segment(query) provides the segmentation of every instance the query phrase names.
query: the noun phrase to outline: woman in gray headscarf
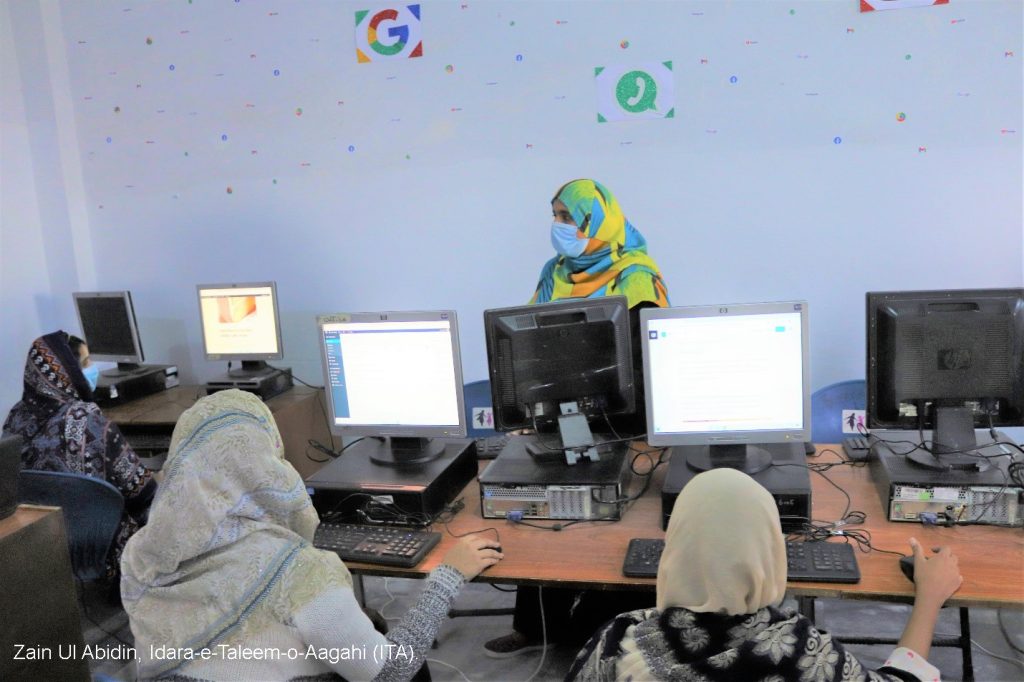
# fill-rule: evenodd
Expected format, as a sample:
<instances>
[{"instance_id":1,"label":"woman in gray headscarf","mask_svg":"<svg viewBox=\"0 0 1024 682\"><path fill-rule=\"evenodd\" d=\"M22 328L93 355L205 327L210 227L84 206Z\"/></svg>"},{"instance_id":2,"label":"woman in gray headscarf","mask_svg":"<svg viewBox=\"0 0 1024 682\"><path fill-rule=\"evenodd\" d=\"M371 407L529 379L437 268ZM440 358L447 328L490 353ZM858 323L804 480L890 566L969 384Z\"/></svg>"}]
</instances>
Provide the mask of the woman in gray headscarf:
<instances>
[{"instance_id":1,"label":"woman in gray headscarf","mask_svg":"<svg viewBox=\"0 0 1024 682\"><path fill-rule=\"evenodd\" d=\"M899 644L879 671L868 671L829 634L819 631L806 617L778 609L785 595L787 575L786 551L776 504L768 491L744 473L728 468L708 471L695 477L678 496L670 519L657 577L657 608L621 614L597 633L577 656L567 680L731 680L871 681L939 680L939 671L926 661L939 609L962 583L956 558L946 549L927 559L916 541L911 542L915 557L915 606Z\"/></svg>"},{"instance_id":2,"label":"woman in gray headscarf","mask_svg":"<svg viewBox=\"0 0 1024 682\"><path fill-rule=\"evenodd\" d=\"M182 416L174 431L163 482L150 512L149 524L128 542L122 559L122 596L136 642L140 678L229 680L268 679L355 679L406 680L417 672L461 585L501 559L496 542L473 536L460 541L428 577L420 599L398 625L387 636L377 632L356 601L349 572L337 556L311 546L318 519L300 476L283 457L283 444L270 411L256 396L232 389L202 399Z\"/></svg>"}]
</instances>

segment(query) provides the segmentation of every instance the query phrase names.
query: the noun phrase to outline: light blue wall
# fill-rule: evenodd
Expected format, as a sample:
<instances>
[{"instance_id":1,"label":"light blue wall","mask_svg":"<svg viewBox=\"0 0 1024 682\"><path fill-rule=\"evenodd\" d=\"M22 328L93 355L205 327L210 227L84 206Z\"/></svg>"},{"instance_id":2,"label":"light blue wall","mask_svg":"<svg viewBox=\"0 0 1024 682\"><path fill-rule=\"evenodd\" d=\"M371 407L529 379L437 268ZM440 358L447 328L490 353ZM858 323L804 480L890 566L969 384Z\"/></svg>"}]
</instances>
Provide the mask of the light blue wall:
<instances>
[{"instance_id":1,"label":"light blue wall","mask_svg":"<svg viewBox=\"0 0 1024 682\"><path fill-rule=\"evenodd\" d=\"M59 4L60 31L84 194L98 289L132 289L148 359L178 363L186 380L203 381L224 368L203 358L194 289L196 282L277 280L283 313L286 363L308 382L322 381L312 317L327 311L452 307L459 313L466 380L486 376L481 311L528 300L549 249L550 196L568 178L595 177L615 191L629 219L645 234L677 305L805 298L810 301L813 387L864 374L864 293L869 290L1024 286L1024 220L1022 216L1022 2L974 2L861 14L855 0L803 2L421 2L423 58L356 64L354 10L384 5L328 2L112 2L68 0ZM594 67L668 60L674 64L675 116L662 120L597 123ZM20 54L39 35L14 30Z\"/></svg>"}]
</instances>

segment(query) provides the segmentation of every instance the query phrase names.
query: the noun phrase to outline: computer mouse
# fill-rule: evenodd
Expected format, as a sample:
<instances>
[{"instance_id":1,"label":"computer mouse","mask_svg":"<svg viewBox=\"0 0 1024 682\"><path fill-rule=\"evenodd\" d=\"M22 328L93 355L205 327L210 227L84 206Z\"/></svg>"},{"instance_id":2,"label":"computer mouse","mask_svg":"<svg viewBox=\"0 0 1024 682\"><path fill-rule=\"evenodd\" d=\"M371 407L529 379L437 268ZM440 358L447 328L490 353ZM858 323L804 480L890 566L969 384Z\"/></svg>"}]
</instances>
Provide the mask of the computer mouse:
<instances>
[{"instance_id":1,"label":"computer mouse","mask_svg":"<svg viewBox=\"0 0 1024 682\"><path fill-rule=\"evenodd\" d=\"M900 568L904 575L912 582L914 581L914 556L905 556L900 558L899 562Z\"/></svg>"},{"instance_id":2,"label":"computer mouse","mask_svg":"<svg viewBox=\"0 0 1024 682\"><path fill-rule=\"evenodd\" d=\"M503 549L501 545L500 545L491 548L493 549L499 553L503 553Z\"/></svg>"}]
</instances>

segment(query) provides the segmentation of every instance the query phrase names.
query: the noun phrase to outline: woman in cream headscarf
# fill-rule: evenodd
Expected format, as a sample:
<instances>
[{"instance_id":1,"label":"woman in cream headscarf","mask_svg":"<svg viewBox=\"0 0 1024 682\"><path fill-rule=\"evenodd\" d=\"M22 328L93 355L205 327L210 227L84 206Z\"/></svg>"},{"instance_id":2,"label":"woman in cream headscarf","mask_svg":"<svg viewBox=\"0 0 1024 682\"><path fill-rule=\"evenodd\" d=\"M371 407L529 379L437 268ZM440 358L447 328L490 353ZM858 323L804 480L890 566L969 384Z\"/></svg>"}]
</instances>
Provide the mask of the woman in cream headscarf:
<instances>
[{"instance_id":1,"label":"woman in cream headscarf","mask_svg":"<svg viewBox=\"0 0 1024 682\"><path fill-rule=\"evenodd\" d=\"M591 639L574 662L567 680L850 680L937 680L940 672L926 661L939 608L961 583L956 558L946 548L933 558L925 558L915 540L911 542L915 557L915 606L898 647L878 672L866 670L843 647L801 615L780 610L786 587L787 569L785 546L776 505L769 492L747 475L732 469L717 469L697 475L678 496L669 523L657 579L657 608L620 614Z\"/></svg>"},{"instance_id":2,"label":"woman in cream headscarf","mask_svg":"<svg viewBox=\"0 0 1024 682\"><path fill-rule=\"evenodd\" d=\"M280 435L268 408L253 395L232 389L203 399L182 415L175 429L165 470L166 476L150 512L149 524L128 542L122 558L122 596L135 639L140 678L232 680L309 678L403 680L415 675L461 585L501 559L495 542L476 537L460 541L428 578L419 601L388 636L377 632L354 598L349 572L337 556L311 547L318 519L300 476L284 458Z\"/></svg>"}]
</instances>

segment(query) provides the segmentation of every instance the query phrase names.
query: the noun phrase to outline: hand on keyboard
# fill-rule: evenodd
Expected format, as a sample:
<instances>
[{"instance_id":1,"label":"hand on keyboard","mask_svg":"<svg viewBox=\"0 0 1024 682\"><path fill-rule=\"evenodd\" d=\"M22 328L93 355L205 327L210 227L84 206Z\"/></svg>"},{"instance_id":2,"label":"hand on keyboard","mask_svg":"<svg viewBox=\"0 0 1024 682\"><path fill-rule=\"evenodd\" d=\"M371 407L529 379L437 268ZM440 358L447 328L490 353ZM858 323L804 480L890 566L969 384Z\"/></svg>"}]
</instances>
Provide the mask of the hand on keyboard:
<instances>
[{"instance_id":1,"label":"hand on keyboard","mask_svg":"<svg viewBox=\"0 0 1024 682\"><path fill-rule=\"evenodd\" d=\"M457 569L469 582L487 568L494 565L504 558L504 554L500 552L501 547L497 540L491 539L478 535L470 535L460 539L458 543L447 552L442 562Z\"/></svg>"}]
</instances>

